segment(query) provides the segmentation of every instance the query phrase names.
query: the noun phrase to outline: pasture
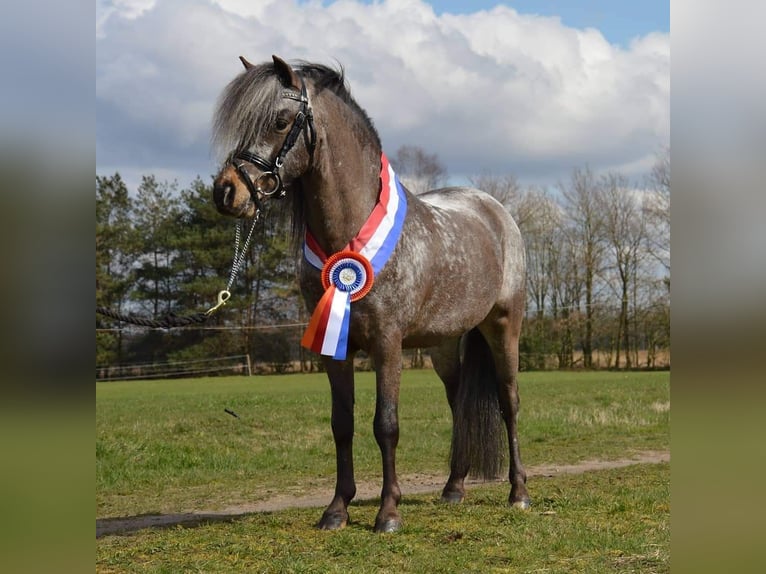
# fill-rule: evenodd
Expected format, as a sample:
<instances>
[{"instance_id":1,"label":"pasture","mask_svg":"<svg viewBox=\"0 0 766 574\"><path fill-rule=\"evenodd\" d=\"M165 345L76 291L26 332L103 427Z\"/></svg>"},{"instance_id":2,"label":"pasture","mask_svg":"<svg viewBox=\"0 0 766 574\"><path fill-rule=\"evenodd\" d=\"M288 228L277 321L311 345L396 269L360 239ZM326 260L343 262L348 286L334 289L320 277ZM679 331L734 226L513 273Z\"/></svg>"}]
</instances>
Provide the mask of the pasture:
<instances>
[{"instance_id":1,"label":"pasture","mask_svg":"<svg viewBox=\"0 0 766 574\"><path fill-rule=\"evenodd\" d=\"M450 416L442 385L432 371L407 371L403 374L400 407L401 432L397 465L404 494L401 506L405 528L395 535L374 535L371 530L379 501L359 499L350 505L350 526L337 533L319 532L313 528L330 496L318 500L317 507L260 512L248 511L248 504L333 491L335 460L330 425L330 395L324 374L111 383L97 384L96 499L97 519L221 511L218 519L102 537L97 540L97 570L104 572L155 571L244 572L378 572L666 572L669 567L669 464L645 464L566 475L534 470L589 461L613 461L669 449L669 373L563 372L521 373L520 442L533 504L531 511L514 511L507 507L508 483L469 484L466 500L460 507L438 504L439 490L448 472ZM380 455L371 430L375 399L374 373L357 373L355 467L360 492L365 484L380 492ZM408 494L408 485L428 483L432 478L438 491L426 494Z\"/></svg>"}]
</instances>

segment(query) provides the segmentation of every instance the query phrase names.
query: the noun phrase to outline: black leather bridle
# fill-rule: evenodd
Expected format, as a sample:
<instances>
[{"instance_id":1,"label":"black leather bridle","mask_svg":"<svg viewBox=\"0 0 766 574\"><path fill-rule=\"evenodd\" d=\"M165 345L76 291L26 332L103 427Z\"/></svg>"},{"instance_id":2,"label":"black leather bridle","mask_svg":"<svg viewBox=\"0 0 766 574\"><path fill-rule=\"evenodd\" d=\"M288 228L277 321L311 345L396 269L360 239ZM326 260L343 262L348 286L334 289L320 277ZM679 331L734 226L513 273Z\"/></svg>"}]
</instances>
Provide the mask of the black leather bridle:
<instances>
[{"instance_id":1,"label":"black leather bridle","mask_svg":"<svg viewBox=\"0 0 766 574\"><path fill-rule=\"evenodd\" d=\"M282 91L282 97L295 100L301 102L301 107L296 115L292 126L284 141L282 146L273 162L246 150L235 153L230 161L247 187L259 213L263 207L261 198L267 198L278 192L281 198L287 193L279 171L283 165L285 156L294 146L301 132L307 129L307 149L312 156L316 143L316 135L313 119L313 113L310 106L304 80L301 78L301 92L297 93L291 89ZM264 172L253 180L245 169L245 163L253 164Z\"/></svg>"}]
</instances>

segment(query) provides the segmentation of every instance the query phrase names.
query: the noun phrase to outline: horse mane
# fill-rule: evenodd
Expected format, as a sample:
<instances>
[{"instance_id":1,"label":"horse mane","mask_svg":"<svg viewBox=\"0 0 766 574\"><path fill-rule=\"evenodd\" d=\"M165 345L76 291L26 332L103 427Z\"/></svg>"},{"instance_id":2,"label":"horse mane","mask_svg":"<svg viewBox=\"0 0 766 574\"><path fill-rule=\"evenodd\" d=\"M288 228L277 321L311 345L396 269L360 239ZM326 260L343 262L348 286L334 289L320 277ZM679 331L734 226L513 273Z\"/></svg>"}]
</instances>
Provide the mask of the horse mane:
<instances>
[{"instance_id":1,"label":"horse mane","mask_svg":"<svg viewBox=\"0 0 766 574\"><path fill-rule=\"evenodd\" d=\"M226 161L233 153L252 147L260 138L262 131L274 123L279 109L283 88L278 80L274 64L269 62L247 68L230 82L219 97L214 115L212 135L212 146L219 161ZM344 69L339 63L337 69L316 63L299 61L292 67L313 89L314 94L329 90L345 103L367 129L378 148L382 149L379 135L372 121L364 109L355 101L346 83ZM281 204L267 210L270 214L291 219L293 249L298 251L302 243L305 227L305 219L303 209L303 195L299 180L288 187L289 202L268 202Z\"/></svg>"},{"instance_id":2,"label":"horse mane","mask_svg":"<svg viewBox=\"0 0 766 574\"><path fill-rule=\"evenodd\" d=\"M273 63L269 62L248 68L232 80L224 90L217 103L213 124L213 148L223 161L234 151L248 149L258 140L263 128L272 125L276 118L283 88L277 80L277 76ZM339 63L337 70L321 64L299 61L294 67L295 71L314 87L316 93L329 90L342 100L362 121L377 145L381 147L380 138L372 121L364 109L360 107L353 97L346 83L344 69Z\"/></svg>"},{"instance_id":3,"label":"horse mane","mask_svg":"<svg viewBox=\"0 0 766 574\"><path fill-rule=\"evenodd\" d=\"M305 79L312 81L317 93L327 88L341 99L346 105L358 115L370 133L378 147L382 147L379 135L372 120L364 109L354 99L345 80L345 72L343 67L339 62L337 70L324 65L301 61L296 69Z\"/></svg>"}]
</instances>

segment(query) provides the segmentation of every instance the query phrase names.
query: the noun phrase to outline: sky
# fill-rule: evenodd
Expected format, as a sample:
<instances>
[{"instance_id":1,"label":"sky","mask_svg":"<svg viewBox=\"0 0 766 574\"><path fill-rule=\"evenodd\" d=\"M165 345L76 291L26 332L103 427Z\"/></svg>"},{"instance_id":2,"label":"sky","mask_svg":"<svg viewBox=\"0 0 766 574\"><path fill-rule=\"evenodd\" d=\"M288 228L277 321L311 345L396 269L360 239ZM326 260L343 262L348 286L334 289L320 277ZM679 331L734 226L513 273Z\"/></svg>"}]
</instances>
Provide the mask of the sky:
<instances>
[{"instance_id":1,"label":"sky","mask_svg":"<svg viewBox=\"0 0 766 574\"><path fill-rule=\"evenodd\" d=\"M147 174L186 186L197 174L207 181L218 167L210 146L211 120L218 95L241 69L240 54L255 63L270 60L273 53L287 60L304 60L343 65L352 94L373 120L389 156L403 145L415 145L439 156L453 183L463 183L476 174L514 175L524 184L551 185L567 179L573 168L588 166L598 173L617 171L637 181L650 170L655 158L670 141L670 65L669 2L551 1L495 2L490 0L429 2L421 0L96 0L96 171L100 176L119 172L132 188Z\"/></svg>"}]
</instances>

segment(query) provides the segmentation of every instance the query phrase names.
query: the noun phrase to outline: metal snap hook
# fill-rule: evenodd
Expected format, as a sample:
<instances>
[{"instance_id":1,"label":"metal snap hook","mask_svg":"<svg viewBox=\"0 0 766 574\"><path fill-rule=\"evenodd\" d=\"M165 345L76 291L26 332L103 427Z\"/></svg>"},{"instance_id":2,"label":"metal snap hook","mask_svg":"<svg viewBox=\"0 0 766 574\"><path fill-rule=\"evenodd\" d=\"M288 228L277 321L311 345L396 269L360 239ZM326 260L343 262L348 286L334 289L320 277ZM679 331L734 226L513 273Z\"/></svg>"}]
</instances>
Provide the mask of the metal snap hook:
<instances>
[{"instance_id":1,"label":"metal snap hook","mask_svg":"<svg viewBox=\"0 0 766 574\"><path fill-rule=\"evenodd\" d=\"M208 315L212 314L225 304L231 296L231 292L227 290L223 290L218 293L217 300L217 304L209 309L205 314Z\"/></svg>"}]
</instances>

